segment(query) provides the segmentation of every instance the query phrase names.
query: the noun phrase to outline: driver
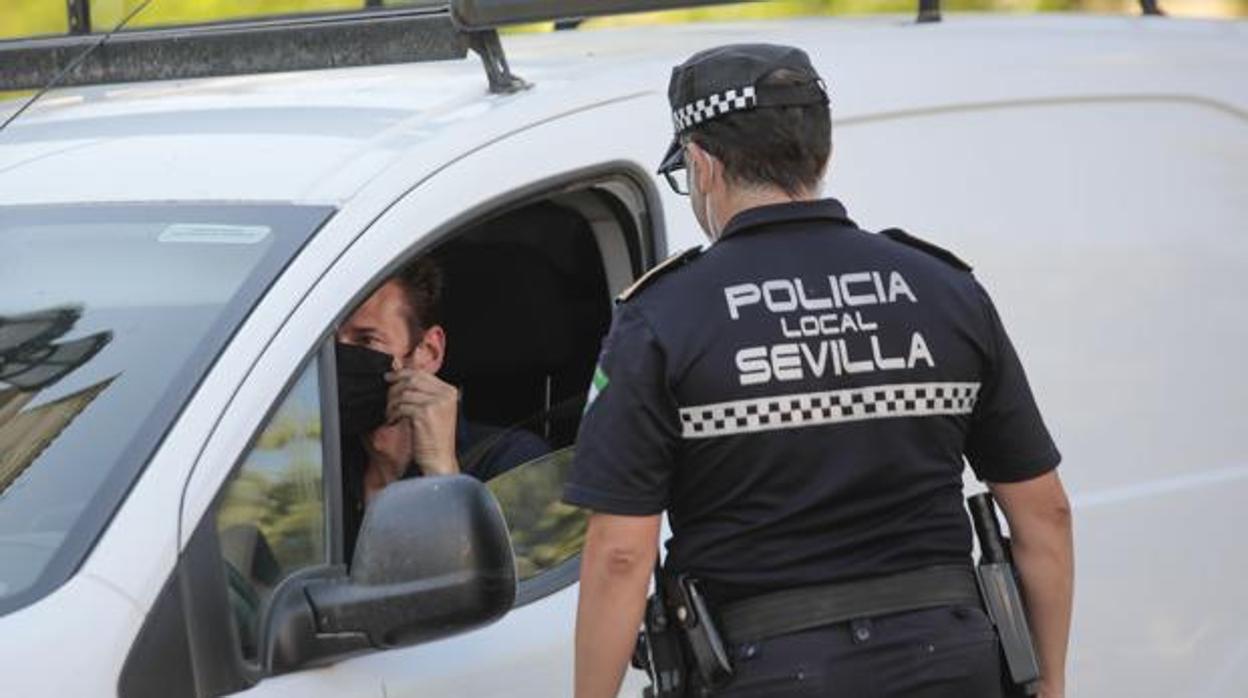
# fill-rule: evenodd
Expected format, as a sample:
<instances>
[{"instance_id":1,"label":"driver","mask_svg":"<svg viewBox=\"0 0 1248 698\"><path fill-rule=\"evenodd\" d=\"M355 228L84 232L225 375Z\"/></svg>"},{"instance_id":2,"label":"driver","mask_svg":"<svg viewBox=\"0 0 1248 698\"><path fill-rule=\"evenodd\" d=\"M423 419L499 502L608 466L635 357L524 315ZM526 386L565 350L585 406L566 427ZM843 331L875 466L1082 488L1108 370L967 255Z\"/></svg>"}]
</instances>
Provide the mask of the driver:
<instances>
[{"instance_id":1,"label":"driver","mask_svg":"<svg viewBox=\"0 0 1248 698\"><path fill-rule=\"evenodd\" d=\"M437 377L446 356L447 335L439 320L444 274L433 258L423 257L410 262L361 303L337 331L344 484L348 560L367 502L385 487L398 479L466 473L484 482L520 464L550 453L547 444L531 432L480 425L459 417L459 389Z\"/></svg>"}]
</instances>

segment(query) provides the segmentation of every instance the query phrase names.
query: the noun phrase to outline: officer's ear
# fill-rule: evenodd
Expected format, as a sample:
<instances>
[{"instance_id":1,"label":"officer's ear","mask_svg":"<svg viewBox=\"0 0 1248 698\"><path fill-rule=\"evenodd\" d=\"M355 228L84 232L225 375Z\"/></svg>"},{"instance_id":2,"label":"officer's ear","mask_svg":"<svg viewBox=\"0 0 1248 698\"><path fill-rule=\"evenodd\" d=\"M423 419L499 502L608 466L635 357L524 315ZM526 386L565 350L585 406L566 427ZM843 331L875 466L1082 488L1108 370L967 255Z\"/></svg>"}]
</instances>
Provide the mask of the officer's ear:
<instances>
[{"instance_id":1,"label":"officer's ear","mask_svg":"<svg viewBox=\"0 0 1248 698\"><path fill-rule=\"evenodd\" d=\"M722 178L723 172L723 166L721 162L695 142L691 140L686 147L687 165L690 169L690 174L697 189L703 193L713 190L718 179Z\"/></svg>"}]
</instances>

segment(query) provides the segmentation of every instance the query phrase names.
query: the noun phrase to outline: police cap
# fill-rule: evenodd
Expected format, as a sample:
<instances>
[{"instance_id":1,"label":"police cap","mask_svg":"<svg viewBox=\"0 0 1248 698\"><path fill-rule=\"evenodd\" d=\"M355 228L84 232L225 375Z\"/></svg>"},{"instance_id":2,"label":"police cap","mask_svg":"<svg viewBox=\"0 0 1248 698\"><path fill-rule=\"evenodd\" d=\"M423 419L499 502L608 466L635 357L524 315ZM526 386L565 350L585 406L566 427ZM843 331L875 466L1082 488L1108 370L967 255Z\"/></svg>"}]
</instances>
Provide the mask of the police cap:
<instances>
[{"instance_id":1,"label":"police cap","mask_svg":"<svg viewBox=\"0 0 1248 698\"><path fill-rule=\"evenodd\" d=\"M807 54L799 48L769 44L733 44L709 49L698 53L673 69L668 90L676 133L657 172L661 174L685 167L680 136L700 124L734 113L761 108L804 105L828 102L825 84L815 70ZM787 70L809 79L796 85L766 85L763 80L778 70Z\"/></svg>"}]
</instances>

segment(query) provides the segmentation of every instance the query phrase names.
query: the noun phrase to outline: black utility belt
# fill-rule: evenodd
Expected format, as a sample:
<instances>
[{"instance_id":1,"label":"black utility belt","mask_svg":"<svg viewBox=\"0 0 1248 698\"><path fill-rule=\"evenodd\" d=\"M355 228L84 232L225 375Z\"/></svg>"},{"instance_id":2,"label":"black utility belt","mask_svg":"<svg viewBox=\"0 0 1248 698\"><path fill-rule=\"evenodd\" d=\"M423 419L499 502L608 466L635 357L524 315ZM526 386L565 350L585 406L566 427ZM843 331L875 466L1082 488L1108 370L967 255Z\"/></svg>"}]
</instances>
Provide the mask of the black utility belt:
<instances>
[{"instance_id":1,"label":"black utility belt","mask_svg":"<svg viewBox=\"0 0 1248 698\"><path fill-rule=\"evenodd\" d=\"M656 564L654 594L647 601L645 624L634 657L634 666L650 673L652 685L644 694L653 698L687 698L696 684L711 689L727 684L734 674L729 648L735 645L860 619L947 606L970 606L984 609L995 628L1002 656L1002 683L1007 696L1032 696L1038 689L1040 669L1012 559L1010 541L1002 535L991 494L983 493L967 498L982 556L974 569L966 565L942 565L857 581L782 590L712 608L704 597L699 581L689 576L664 574Z\"/></svg>"},{"instance_id":2,"label":"black utility belt","mask_svg":"<svg viewBox=\"0 0 1248 698\"><path fill-rule=\"evenodd\" d=\"M734 673L730 648L737 644L770 638L847 621L944 606L982 606L975 574L969 566L952 565L925 568L893 575L843 583L797 588L758 596L712 609L703 595L699 581L687 575L662 574L656 568L656 593L647 602L645 626L634 655L634 666L648 671L653 685L645 694L653 698L685 698L696 693L694 683L708 690L728 684Z\"/></svg>"},{"instance_id":3,"label":"black utility belt","mask_svg":"<svg viewBox=\"0 0 1248 698\"><path fill-rule=\"evenodd\" d=\"M729 645L761 640L854 620L945 606L983 607L974 570L969 565L945 565L929 567L897 574L854 581L789 589L741 600L716 609L720 631Z\"/></svg>"}]
</instances>

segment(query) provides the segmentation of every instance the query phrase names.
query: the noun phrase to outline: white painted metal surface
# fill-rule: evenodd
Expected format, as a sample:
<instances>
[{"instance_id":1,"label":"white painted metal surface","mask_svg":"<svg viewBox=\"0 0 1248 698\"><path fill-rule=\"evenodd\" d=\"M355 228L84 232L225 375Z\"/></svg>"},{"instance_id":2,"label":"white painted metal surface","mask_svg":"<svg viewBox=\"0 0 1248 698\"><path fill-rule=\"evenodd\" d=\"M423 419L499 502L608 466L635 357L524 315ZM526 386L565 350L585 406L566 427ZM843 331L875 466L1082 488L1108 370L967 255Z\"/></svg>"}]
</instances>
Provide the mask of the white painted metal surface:
<instances>
[{"instance_id":1,"label":"white painted metal surface","mask_svg":"<svg viewBox=\"0 0 1248 698\"><path fill-rule=\"evenodd\" d=\"M47 600L0 618L0 650L4 653L2 662L3 694L7 696L77 696L106 695L115 692L117 675L146 612L108 582L81 571Z\"/></svg>"},{"instance_id":2,"label":"white painted metal surface","mask_svg":"<svg viewBox=\"0 0 1248 698\"><path fill-rule=\"evenodd\" d=\"M828 73L837 119L995 100L1086 94L1183 94L1218 99L1242 110L1248 107L1242 86L1248 30L1243 23L1186 21L1125 17L953 17L943 24L916 26L901 16L863 19L821 19L508 37L505 45L516 72L538 85L531 91L508 97L487 96L479 62L472 59L424 64L62 90L35 108L0 136L0 202L229 199L238 200L344 201L361 192L403 177L414 160L434 167L519 125L615 96L644 91L663 97L670 66L702 47L736 41L785 41L807 48ZM0 105L0 116L17 105Z\"/></svg>"},{"instance_id":3,"label":"white painted metal surface","mask_svg":"<svg viewBox=\"0 0 1248 698\"><path fill-rule=\"evenodd\" d=\"M894 221L947 245L971 261L995 299L1025 364L1044 414L1065 457L1061 473L1072 494L1076 517L1078 584L1072 659L1072 695L1121 695L1164 696L1233 696L1248 685L1241 628L1248 617L1248 593L1240 580L1248 565L1242 545L1220 532L1243 528L1248 476L1240 431L1247 415L1248 375L1235 368L1234 349L1248 342L1241 304L1248 295L1248 239L1243 234L1248 208L1243 183L1248 172L1248 118L1210 104L1182 99L1087 100L1039 105L1021 105L858 124L842 129L838 170L832 181L865 225L878 227Z\"/></svg>"},{"instance_id":4,"label":"white painted metal surface","mask_svg":"<svg viewBox=\"0 0 1248 698\"><path fill-rule=\"evenodd\" d=\"M833 89L836 152L828 189L868 229L899 225L966 256L997 300L1065 459L1062 472L1075 501L1079 574L1071 696L1240 696L1248 682L1248 644L1238 630L1248 622L1248 554L1228 532L1248 526L1248 452L1240 438L1248 380L1236 361L1248 338L1239 304L1248 294L1248 196L1248 29L1245 24L1070 17L952 18L938 26L911 26L904 19L814 20L505 38L512 66L538 87L512 97L488 97L476 61L59 91L0 135L0 203L178 200L269 200L334 203L341 209L269 291L207 377L77 576L42 601L0 619L0 660L5 695L113 693L123 659L183 544L282 388L322 334L387 262L529 184L592 164L622 161L650 170L670 137L664 92L669 67L700 47L743 40L793 43L809 49ZM574 587L514 612L494 626L438 643L370 655L261 682L247 695L548 696L568 693ZM670 251L702 242L686 203L660 184ZM85 660L65 672L65 647Z\"/></svg>"}]
</instances>

